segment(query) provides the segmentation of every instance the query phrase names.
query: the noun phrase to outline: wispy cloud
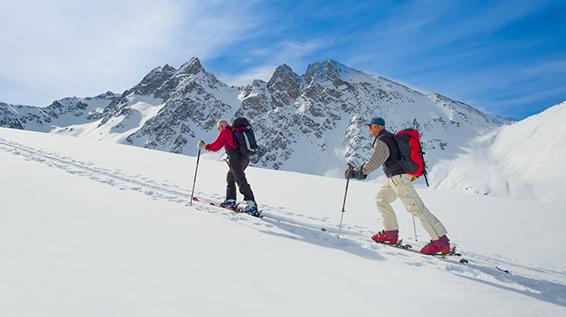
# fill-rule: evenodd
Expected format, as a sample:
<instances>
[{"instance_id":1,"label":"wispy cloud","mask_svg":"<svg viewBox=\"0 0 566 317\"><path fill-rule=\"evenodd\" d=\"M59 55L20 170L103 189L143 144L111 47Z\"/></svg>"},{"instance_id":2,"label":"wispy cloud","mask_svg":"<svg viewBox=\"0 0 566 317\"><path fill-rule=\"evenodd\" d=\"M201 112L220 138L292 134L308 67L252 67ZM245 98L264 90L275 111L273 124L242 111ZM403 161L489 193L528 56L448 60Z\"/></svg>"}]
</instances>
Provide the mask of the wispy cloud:
<instances>
[{"instance_id":1,"label":"wispy cloud","mask_svg":"<svg viewBox=\"0 0 566 317\"><path fill-rule=\"evenodd\" d=\"M496 1L475 2L446 0L368 1L345 0L231 1L131 0L115 1L105 0L80 3L70 0L23 0L3 4L0 13L0 43L2 51L0 62L0 100L21 103L46 104L49 100L70 95L91 95L110 89L118 92L133 85L153 67L167 63L177 66L193 56L201 57L207 69L228 83L242 85L256 79L268 80L277 66L286 63L300 74L310 62L333 58L364 71L381 75L483 107L496 114L523 116L537 109L536 104L549 105L564 96L566 43L566 5L552 0Z\"/></svg>"},{"instance_id":2,"label":"wispy cloud","mask_svg":"<svg viewBox=\"0 0 566 317\"><path fill-rule=\"evenodd\" d=\"M561 95L566 99L566 93L563 89L564 80L556 77L563 72L562 60L566 49L563 45L565 38L560 26L564 24L564 8L551 1L504 1L479 3L475 2L445 1L408 1L389 8L388 16L379 20L365 33L358 34L359 43L356 55L351 56L351 62L359 68L371 70L389 77L397 78L432 91L437 91L454 98L481 105L491 113L521 116L529 113L528 108L535 110L559 101ZM542 94L542 90L554 91L553 94ZM505 96L510 99L505 103L500 99ZM537 99L540 107L532 107ZM556 99L544 99L552 95Z\"/></svg>"},{"instance_id":3,"label":"wispy cloud","mask_svg":"<svg viewBox=\"0 0 566 317\"><path fill-rule=\"evenodd\" d=\"M564 60L546 61L542 63L536 64L532 66L525 69L520 70L519 73L524 76L537 76L546 75L550 73L555 74L566 74L566 59Z\"/></svg>"},{"instance_id":4,"label":"wispy cloud","mask_svg":"<svg viewBox=\"0 0 566 317\"><path fill-rule=\"evenodd\" d=\"M219 78L230 85L241 86L246 85L250 83L254 80L259 79L264 81L268 81L271 77L276 69L277 65L263 65L265 66L253 67L247 70L242 73L234 74L219 74Z\"/></svg>"},{"instance_id":5,"label":"wispy cloud","mask_svg":"<svg viewBox=\"0 0 566 317\"><path fill-rule=\"evenodd\" d=\"M290 41L276 42L271 47L255 48L250 51L252 58L261 59L262 63L255 63L251 66L241 71L234 73L225 72L219 74L219 78L228 83L234 85L244 85L249 83L255 79L259 79L267 81L272 77L275 68L283 64L287 64L294 68L295 72L301 73L305 65L305 56L317 51L324 46L327 41L322 39L316 39L306 42L298 42Z\"/></svg>"},{"instance_id":6,"label":"wispy cloud","mask_svg":"<svg viewBox=\"0 0 566 317\"><path fill-rule=\"evenodd\" d=\"M0 100L17 103L47 104L51 100L70 95L93 95L110 89L119 91L131 86L153 67L166 63L180 64L193 56L207 58L220 53L223 48L247 35L248 31L254 27L256 20L247 9L250 4L219 1L208 2L167 0L163 1L137 0L114 1L106 0L86 2L72 1L37 1L23 0L3 4L0 13L0 34L2 54L0 61Z\"/></svg>"}]
</instances>

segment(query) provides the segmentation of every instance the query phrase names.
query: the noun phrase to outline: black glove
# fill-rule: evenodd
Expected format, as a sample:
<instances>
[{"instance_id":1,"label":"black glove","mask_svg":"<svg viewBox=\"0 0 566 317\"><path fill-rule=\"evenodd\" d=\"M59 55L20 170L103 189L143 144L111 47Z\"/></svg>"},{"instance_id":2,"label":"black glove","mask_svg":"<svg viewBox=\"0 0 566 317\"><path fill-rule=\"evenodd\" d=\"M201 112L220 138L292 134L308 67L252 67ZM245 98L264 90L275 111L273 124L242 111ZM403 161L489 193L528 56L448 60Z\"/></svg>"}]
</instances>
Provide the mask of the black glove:
<instances>
[{"instance_id":1,"label":"black glove","mask_svg":"<svg viewBox=\"0 0 566 317\"><path fill-rule=\"evenodd\" d=\"M363 171L364 164L362 164L356 172L355 178L359 180L365 180L367 177L368 176L364 174Z\"/></svg>"},{"instance_id":2,"label":"black glove","mask_svg":"<svg viewBox=\"0 0 566 317\"><path fill-rule=\"evenodd\" d=\"M345 178L348 179L356 177L354 175L355 171L354 173L354 167L352 165L348 164L348 168L345 171Z\"/></svg>"},{"instance_id":3,"label":"black glove","mask_svg":"<svg viewBox=\"0 0 566 317\"><path fill-rule=\"evenodd\" d=\"M359 180L363 180L367 178L367 175L363 174L363 166L362 164L359 168L355 168L351 165L348 165L348 167L346 171L345 172L345 178L347 179L351 178L355 178Z\"/></svg>"}]
</instances>

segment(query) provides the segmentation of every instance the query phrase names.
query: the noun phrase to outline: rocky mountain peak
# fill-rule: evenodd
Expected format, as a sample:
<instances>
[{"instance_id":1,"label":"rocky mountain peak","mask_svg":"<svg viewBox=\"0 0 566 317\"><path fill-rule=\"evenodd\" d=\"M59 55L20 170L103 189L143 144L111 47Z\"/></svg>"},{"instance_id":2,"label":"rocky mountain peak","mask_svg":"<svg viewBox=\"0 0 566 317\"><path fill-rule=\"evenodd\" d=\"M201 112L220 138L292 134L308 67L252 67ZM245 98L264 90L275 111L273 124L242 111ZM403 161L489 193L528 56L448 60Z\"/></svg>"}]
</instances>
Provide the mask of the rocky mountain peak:
<instances>
[{"instance_id":1,"label":"rocky mountain peak","mask_svg":"<svg viewBox=\"0 0 566 317\"><path fill-rule=\"evenodd\" d=\"M276 68L274 73L270 81L275 80L281 78L290 78L288 77L295 78L300 78L292 69L289 65L285 64L282 64Z\"/></svg>"},{"instance_id":2,"label":"rocky mountain peak","mask_svg":"<svg viewBox=\"0 0 566 317\"><path fill-rule=\"evenodd\" d=\"M178 73L186 74L191 75L195 75L201 72L204 72L204 69L200 61L197 57L193 57L186 63L182 65L178 71Z\"/></svg>"},{"instance_id":3,"label":"rocky mountain peak","mask_svg":"<svg viewBox=\"0 0 566 317\"><path fill-rule=\"evenodd\" d=\"M176 69L166 64L163 66L157 67L152 70L144 77L140 83L131 89L125 92L124 95L126 96L132 93L135 93L139 95L151 95L155 93L161 86L175 74Z\"/></svg>"},{"instance_id":4,"label":"rocky mountain peak","mask_svg":"<svg viewBox=\"0 0 566 317\"><path fill-rule=\"evenodd\" d=\"M44 110L34 107L0 106L0 125L71 135L94 135L91 131L96 131L97 138L176 153L195 154L194 141L198 139L210 139L217 133L214 127L218 119L244 115L251 121L262 147L254 164L258 166L324 174L347 161L363 163L364 155L371 153L371 142L362 119L378 115L386 117L393 131L413 126L423 133L423 145L429 153L427 159L432 165L447 154L455 151L470 138L476 136L479 132L496 126L493 120L474 108L437 94L427 95L384 78L376 78L332 60L310 64L303 76L297 75L289 65L284 64L276 68L269 82L255 80L246 86L230 87L205 70L198 58L192 58L178 69L167 65L155 68L137 85L118 96L111 93L94 98L67 98Z\"/></svg>"},{"instance_id":5,"label":"rocky mountain peak","mask_svg":"<svg viewBox=\"0 0 566 317\"><path fill-rule=\"evenodd\" d=\"M285 64L278 66L275 71L268 83L268 86L272 86L277 84L279 82L283 82L290 81L298 83L302 82L301 81L301 77L294 72L291 67L286 64Z\"/></svg>"},{"instance_id":6,"label":"rocky mountain peak","mask_svg":"<svg viewBox=\"0 0 566 317\"><path fill-rule=\"evenodd\" d=\"M173 73L177 70L175 68L167 64L166 64L162 67L162 71L166 73Z\"/></svg>"},{"instance_id":7,"label":"rocky mountain peak","mask_svg":"<svg viewBox=\"0 0 566 317\"><path fill-rule=\"evenodd\" d=\"M277 67L273 75L267 84L268 89L272 96L272 101L275 107L281 107L292 103L295 99L299 97L301 93L302 83L301 77L292 70L290 66L284 64L278 67Z\"/></svg>"},{"instance_id":8,"label":"rocky mountain peak","mask_svg":"<svg viewBox=\"0 0 566 317\"><path fill-rule=\"evenodd\" d=\"M354 69L350 68L345 65L334 60L328 60L324 61L307 65L307 70L304 76L305 82L310 85L314 82L333 81L338 80L336 79L346 80L350 77L352 73L356 72Z\"/></svg>"}]
</instances>

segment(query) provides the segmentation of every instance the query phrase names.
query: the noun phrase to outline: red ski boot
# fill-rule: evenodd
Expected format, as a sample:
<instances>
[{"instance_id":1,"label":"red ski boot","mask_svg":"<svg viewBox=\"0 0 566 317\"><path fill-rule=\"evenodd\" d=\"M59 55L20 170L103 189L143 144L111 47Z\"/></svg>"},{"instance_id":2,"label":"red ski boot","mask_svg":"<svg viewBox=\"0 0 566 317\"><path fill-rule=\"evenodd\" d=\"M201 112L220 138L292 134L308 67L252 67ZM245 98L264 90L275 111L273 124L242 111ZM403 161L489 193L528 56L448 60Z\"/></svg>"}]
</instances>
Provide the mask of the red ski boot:
<instances>
[{"instance_id":1,"label":"red ski boot","mask_svg":"<svg viewBox=\"0 0 566 317\"><path fill-rule=\"evenodd\" d=\"M424 254L431 255L438 254L445 255L451 252L451 249L450 245L449 240L446 236L446 235L441 236L438 240L431 240L427 245L422 248L420 252Z\"/></svg>"},{"instance_id":2,"label":"red ski boot","mask_svg":"<svg viewBox=\"0 0 566 317\"><path fill-rule=\"evenodd\" d=\"M373 240L378 243L395 244L398 242L398 230L381 230L383 231L379 232L372 236L372 240Z\"/></svg>"}]
</instances>

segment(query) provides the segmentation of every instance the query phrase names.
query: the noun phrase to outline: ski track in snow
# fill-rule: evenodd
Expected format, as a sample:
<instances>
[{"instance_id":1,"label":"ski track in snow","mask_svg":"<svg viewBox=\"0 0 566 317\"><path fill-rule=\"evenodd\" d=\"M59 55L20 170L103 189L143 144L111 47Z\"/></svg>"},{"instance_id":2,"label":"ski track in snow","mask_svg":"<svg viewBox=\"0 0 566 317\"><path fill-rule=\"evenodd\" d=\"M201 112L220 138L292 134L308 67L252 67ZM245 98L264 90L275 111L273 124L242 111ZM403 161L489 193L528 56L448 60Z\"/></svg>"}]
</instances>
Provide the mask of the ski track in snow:
<instances>
[{"instance_id":1,"label":"ski track in snow","mask_svg":"<svg viewBox=\"0 0 566 317\"><path fill-rule=\"evenodd\" d=\"M370 242L371 229L360 226L344 226L340 240L335 237L337 230L328 217L316 218L280 207L261 204L265 217L261 219L253 218L247 215L239 215L219 207L210 206L208 202L219 201L223 199L222 195L205 193L196 191L195 195L204 201L193 203L193 208L198 211L217 215L250 227L265 233L347 252L371 260L396 260L406 265L431 267L448 272L460 277L518 293L566 307L566 273L539 267L530 267L496 258L485 256L471 252L466 252L464 257L470 260L469 264L456 263L458 258L441 259L410 253ZM0 149L27 160L47 165L52 168L58 169L79 177L85 177L97 182L124 190L142 193L153 198L189 206L191 190L164 181L160 183L142 175L128 175L118 169L112 170L99 167L93 163L78 160L55 153L29 147L0 138ZM495 269L495 265L510 269L512 274L507 274ZM544 279L528 276L536 273L544 275ZM513 272L515 270L533 273L521 275Z\"/></svg>"}]
</instances>

